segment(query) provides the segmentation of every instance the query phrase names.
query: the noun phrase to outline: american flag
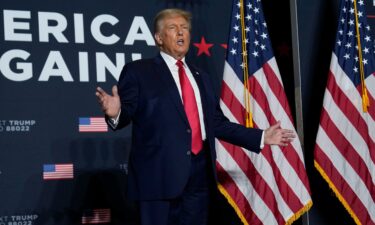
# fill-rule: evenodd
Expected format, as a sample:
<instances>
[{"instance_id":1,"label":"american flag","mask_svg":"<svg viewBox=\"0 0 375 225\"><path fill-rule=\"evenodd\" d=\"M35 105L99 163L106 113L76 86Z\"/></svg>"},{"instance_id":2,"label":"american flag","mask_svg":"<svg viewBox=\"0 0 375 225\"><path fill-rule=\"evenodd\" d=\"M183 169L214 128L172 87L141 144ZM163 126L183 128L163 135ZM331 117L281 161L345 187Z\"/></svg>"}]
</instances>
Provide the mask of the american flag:
<instances>
[{"instance_id":1,"label":"american flag","mask_svg":"<svg viewBox=\"0 0 375 225\"><path fill-rule=\"evenodd\" d=\"M81 221L82 224L96 224L107 223L111 223L111 210L107 208L103 208L105 209L95 209L89 210L83 214Z\"/></svg>"},{"instance_id":2,"label":"american flag","mask_svg":"<svg viewBox=\"0 0 375 225\"><path fill-rule=\"evenodd\" d=\"M46 180L66 179L73 179L74 176L73 171L73 164L44 164L43 167L43 179Z\"/></svg>"},{"instance_id":3,"label":"american flag","mask_svg":"<svg viewBox=\"0 0 375 225\"><path fill-rule=\"evenodd\" d=\"M330 69L325 94L314 154L315 166L322 176L327 182L338 198L353 218L356 224L375 224L375 141L375 103L374 99L375 93L375 80L374 73L375 69L373 39L370 34L370 27L366 20L366 9L363 0L357 2L353 0L342 0L341 5L335 47L332 55ZM369 112L364 112L362 98L363 84L366 85L367 93L370 102ZM363 66L363 79L361 79L361 62ZM361 41L358 45L358 34ZM358 33L356 19L358 17Z\"/></svg>"},{"instance_id":4,"label":"american flag","mask_svg":"<svg viewBox=\"0 0 375 225\"><path fill-rule=\"evenodd\" d=\"M104 118L102 117L80 117L79 120L79 132L108 132L108 126L106 123Z\"/></svg>"},{"instance_id":5,"label":"american flag","mask_svg":"<svg viewBox=\"0 0 375 225\"><path fill-rule=\"evenodd\" d=\"M265 146L259 155L242 148L231 145L223 141L216 140L217 148L217 166L219 178L219 189L233 207L244 224L259 225L290 224L310 208L312 204L308 179L306 173L300 141L297 137L288 147L271 146ZM245 114L246 110L245 93L250 93L250 110L253 115L252 119L254 127L265 129L279 121L283 128L294 130L292 118L275 58L272 51L266 24L262 14L262 8L260 0L235 0L233 4L230 34L228 41L227 57L225 63L221 97L221 107L225 115L233 122L245 124ZM247 69L248 88L249 92L244 90L244 73Z\"/></svg>"}]
</instances>

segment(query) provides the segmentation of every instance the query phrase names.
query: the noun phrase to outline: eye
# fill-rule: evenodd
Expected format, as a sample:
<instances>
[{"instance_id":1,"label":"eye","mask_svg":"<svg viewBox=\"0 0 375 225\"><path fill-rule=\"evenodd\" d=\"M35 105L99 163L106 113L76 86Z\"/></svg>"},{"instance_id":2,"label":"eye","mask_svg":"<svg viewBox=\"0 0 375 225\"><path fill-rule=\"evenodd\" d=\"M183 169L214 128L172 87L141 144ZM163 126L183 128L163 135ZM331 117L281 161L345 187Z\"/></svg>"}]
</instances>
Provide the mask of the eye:
<instances>
[{"instance_id":1,"label":"eye","mask_svg":"<svg viewBox=\"0 0 375 225\"><path fill-rule=\"evenodd\" d=\"M175 25L172 25L168 27L169 30L173 30L177 28L176 27Z\"/></svg>"}]
</instances>

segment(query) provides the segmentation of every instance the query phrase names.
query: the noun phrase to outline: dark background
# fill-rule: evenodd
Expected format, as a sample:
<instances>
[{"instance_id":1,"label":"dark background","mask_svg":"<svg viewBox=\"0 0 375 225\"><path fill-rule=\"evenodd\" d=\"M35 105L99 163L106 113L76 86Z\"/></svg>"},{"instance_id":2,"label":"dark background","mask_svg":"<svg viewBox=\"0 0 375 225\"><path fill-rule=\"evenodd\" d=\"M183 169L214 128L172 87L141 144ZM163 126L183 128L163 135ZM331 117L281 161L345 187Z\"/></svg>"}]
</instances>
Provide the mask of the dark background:
<instances>
[{"instance_id":1,"label":"dark background","mask_svg":"<svg viewBox=\"0 0 375 225\"><path fill-rule=\"evenodd\" d=\"M162 8L175 7L187 9L193 13L193 26L192 43L200 43L202 37L213 46L209 49L210 55L204 54L198 55L198 49L192 44L188 57L210 74L216 92L219 94L225 56L225 50L221 45L227 42L232 1L226 0L147 0L129 1L111 0L101 1L83 0L79 1L67 0L53 0L49 1L35 0L2 0L0 4L0 57L10 49L21 49L31 53L27 61L33 64L33 78L20 82L11 81L0 73L0 125L9 124L9 120L35 120L36 124L27 132L14 132L0 131L0 225L13 225L14 221L18 221L15 216L35 215L35 219L29 219L30 224L40 224L61 225L80 224L82 213L86 210L96 208L111 208L112 224L137 224L137 213L133 203L126 200L125 195L127 156L130 148L130 128L118 132L94 133L78 133L78 117L102 116L95 97L95 87L99 85L108 91L117 80L107 72L107 82L96 82L95 53L103 52L115 63L116 53L125 53L125 62L131 61L131 53L142 53L142 58L153 57L157 51L154 46L149 46L143 41L137 41L131 46L123 45L134 16L143 16L152 32L152 18ZM336 30L339 8L339 0L299 0L297 6L300 49L301 81L303 112L305 160L312 190L313 206L307 215L311 225L355 224L328 186L313 167L313 152L324 92ZM289 0L263 0L264 12L274 51L291 107L295 109L292 38ZM30 30L33 40L29 42L5 41L3 9L31 11L31 19L23 20L30 22ZM39 42L38 25L38 12L56 12L65 16L69 25L64 33L70 43L59 43L51 36L49 42ZM47 81L37 81L50 51L59 51L75 81L65 82L59 77L52 77ZM120 37L120 41L112 45L103 45L94 40L90 33L90 24L95 17L102 14L114 15L120 21L115 26L103 25L103 33L108 34L114 33ZM74 163L74 179L49 181L42 180L43 164L54 164ZM215 204L215 213L212 224L241 224L233 211L219 195ZM73 13L84 13L85 43L74 43ZM89 60L90 82L80 82L78 72L78 52L87 52ZM366 1L369 15L375 14L373 1ZM16 71L15 59L10 66ZM374 21L369 18L370 24L374 30ZM301 219L294 224L303 224Z\"/></svg>"}]
</instances>

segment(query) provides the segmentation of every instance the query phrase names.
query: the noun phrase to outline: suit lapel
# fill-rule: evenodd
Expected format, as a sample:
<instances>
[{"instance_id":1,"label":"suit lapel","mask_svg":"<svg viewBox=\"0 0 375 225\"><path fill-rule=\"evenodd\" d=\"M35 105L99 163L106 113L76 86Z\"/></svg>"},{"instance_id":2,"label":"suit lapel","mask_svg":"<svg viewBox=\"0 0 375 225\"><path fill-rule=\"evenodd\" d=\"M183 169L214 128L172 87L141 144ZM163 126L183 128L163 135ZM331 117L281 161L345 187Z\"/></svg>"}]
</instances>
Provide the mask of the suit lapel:
<instances>
[{"instance_id":1,"label":"suit lapel","mask_svg":"<svg viewBox=\"0 0 375 225\"><path fill-rule=\"evenodd\" d=\"M168 67L165 62L162 58L160 54L155 58L155 59L157 75L159 76L161 80L164 84L167 91L172 100L172 101L176 107L177 110L181 116L184 121L189 125L188 120L184 109L183 106L180 95L177 88L176 84Z\"/></svg>"}]
</instances>

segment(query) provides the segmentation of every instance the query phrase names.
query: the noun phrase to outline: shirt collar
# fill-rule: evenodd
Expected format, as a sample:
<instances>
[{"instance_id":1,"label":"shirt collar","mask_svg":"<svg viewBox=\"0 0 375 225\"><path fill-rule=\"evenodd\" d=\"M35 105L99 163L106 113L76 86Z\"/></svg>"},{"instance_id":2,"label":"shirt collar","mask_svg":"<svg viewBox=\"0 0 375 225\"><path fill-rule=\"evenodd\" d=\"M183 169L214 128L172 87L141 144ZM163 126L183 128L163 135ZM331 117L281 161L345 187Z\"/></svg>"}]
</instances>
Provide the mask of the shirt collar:
<instances>
[{"instance_id":1,"label":"shirt collar","mask_svg":"<svg viewBox=\"0 0 375 225\"><path fill-rule=\"evenodd\" d=\"M175 68L177 66L176 64L177 60L171 56L166 53L162 51L160 51L160 53L162 57L170 69L171 68ZM185 58L184 56L181 60L184 64L185 67L186 65Z\"/></svg>"}]
</instances>

